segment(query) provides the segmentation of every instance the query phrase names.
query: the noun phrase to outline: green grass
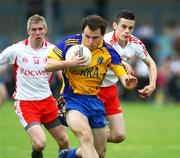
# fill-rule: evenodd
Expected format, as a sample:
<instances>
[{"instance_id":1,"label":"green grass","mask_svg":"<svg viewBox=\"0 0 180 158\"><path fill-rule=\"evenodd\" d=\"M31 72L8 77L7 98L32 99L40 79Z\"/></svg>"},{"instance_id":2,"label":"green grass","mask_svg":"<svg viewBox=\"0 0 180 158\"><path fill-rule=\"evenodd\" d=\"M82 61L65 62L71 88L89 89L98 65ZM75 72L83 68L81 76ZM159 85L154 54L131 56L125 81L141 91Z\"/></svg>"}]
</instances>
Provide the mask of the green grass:
<instances>
[{"instance_id":1,"label":"green grass","mask_svg":"<svg viewBox=\"0 0 180 158\"><path fill-rule=\"evenodd\" d=\"M179 158L180 152L180 106L173 105L169 104L164 106L160 105L154 105L149 103L127 102L122 105L124 112L126 122L127 138L123 143L119 144L108 144L108 150L107 148L106 158ZM0 107L0 158L30 158L31 145L28 137L25 133L16 115L15 115L12 102L7 102L6 104ZM44 152L44 158L56 158L57 147L55 142L47 132L47 146ZM68 131L73 147L78 145L77 141L70 131Z\"/></svg>"}]
</instances>

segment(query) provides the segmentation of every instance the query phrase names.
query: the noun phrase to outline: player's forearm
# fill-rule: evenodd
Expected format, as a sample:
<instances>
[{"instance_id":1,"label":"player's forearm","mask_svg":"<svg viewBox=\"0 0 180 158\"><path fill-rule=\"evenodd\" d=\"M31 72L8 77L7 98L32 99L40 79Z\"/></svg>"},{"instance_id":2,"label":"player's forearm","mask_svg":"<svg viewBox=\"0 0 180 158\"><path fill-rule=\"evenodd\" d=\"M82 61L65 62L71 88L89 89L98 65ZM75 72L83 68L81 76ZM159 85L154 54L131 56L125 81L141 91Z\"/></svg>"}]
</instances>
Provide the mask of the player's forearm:
<instances>
[{"instance_id":1,"label":"player's forearm","mask_svg":"<svg viewBox=\"0 0 180 158\"><path fill-rule=\"evenodd\" d=\"M155 62L152 60L149 67L148 66L149 74L149 85L151 85L155 90L156 86L157 74L157 68Z\"/></svg>"},{"instance_id":2,"label":"player's forearm","mask_svg":"<svg viewBox=\"0 0 180 158\"><path fill-rule=\"evenodd\" d=\"M126 80L127 76L126 78L127 75L122 75L124 76L120 76L118 77L120 81L124 88L127 88L126 84Z\"/></svg>"},{"instance_id":3,"label":"player's forearm","mask_svg":"<svg viewBox=\"0 0 180 158\"><path fill-rule=\"evenodd\" d=\"M62 60L64 61L58 61L54 59L49 58L44 67L47 72L54 72L62 69L63 68L69 67L70 65L70 61Z\"/></svg>"},{"instance_id":4,"label":"player's forearm","mask_svg":"<svg viewBox=\"0 0 180 158\"><path fill-rule=\"evenodd\" d=\"M124 61L122 61L122 64L126 67L124 67L128 75L129 74L134 74L134 72L131 66L131 65Z\"/></svg>"}]
</instances>

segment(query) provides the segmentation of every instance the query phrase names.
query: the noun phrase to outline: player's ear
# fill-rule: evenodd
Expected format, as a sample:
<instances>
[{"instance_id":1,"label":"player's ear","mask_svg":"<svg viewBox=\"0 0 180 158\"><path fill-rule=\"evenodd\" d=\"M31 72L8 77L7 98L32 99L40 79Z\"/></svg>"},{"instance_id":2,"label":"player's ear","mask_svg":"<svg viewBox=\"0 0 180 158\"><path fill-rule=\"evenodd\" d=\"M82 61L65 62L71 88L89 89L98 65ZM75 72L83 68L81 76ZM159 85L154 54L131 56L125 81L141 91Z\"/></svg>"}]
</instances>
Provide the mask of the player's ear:
<instances>
[{"instance_id":1,"label":"player's ear","mask_svg":"<svg viewBox=\"0 0 180 158\"><path fill-rule=\"evenodd\" d=\"M30 32L28 28L27 30L27 34L30 35L30 33L28 32Z\"/></svg>"},{"instance_id":2,"label":"player's ear","mask_svg":"<svg viewBox=\"0 0 180 158\"><path fill-rule=\"evenodd\" d=\"M112 25L114 30L118 29L117 28L117 25L114 21L113 24L114 25Z\"/></svg>"},{"instance_id":3,"label":"player's ear","mask_svg":"<svg viewBox=\"0 0 180 158\"><path fill-rule=\"evenodd\" d=\"M47 26L46 28L45 26L45 34L47 34L48 30Z\"/></svg>"},{"instance_id":4,"label":"player's ear","mask_svg":"<svg viewBox=\"0 0 180 158\"><path fill-rule=\"evenodd\" d=\"M45 34L47 34L48 30L46 28L45 30Z\"/></svg>"}]
</instances>

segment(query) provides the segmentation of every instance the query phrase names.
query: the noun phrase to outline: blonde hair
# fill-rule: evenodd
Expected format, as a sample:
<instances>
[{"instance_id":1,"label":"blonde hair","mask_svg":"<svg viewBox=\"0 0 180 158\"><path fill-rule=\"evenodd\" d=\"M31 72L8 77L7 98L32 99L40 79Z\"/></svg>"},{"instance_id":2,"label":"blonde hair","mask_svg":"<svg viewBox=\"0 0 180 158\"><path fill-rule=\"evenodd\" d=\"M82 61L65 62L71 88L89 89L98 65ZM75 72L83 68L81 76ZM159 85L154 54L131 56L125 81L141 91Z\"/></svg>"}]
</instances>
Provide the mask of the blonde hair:
<instances>
[{"instance_id":1,"label":"blonde hair","mask_svg":"<svg viewBox=\"0 0 180 158\"><path fill-rule=\"evenodd\" d=\"M41 16L37 14L36 14L32 16L28 19L27 24L27 30L29 30L32 23L35 23L36 24L40 22L43 23L43 24L47 30L47 25L46 21L43 16Z\"/></svg>"}]
</instances>

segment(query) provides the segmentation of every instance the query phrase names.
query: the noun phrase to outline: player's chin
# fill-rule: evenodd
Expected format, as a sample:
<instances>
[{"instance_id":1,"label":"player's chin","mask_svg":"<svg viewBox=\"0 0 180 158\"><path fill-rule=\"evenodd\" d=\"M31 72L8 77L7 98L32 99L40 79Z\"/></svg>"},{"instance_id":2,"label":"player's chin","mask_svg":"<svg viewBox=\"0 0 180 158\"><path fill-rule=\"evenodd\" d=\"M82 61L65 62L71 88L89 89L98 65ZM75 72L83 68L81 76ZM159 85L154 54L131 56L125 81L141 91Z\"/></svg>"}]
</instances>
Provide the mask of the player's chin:
<instances>
[{"instance_id":1,"label":"player's chin","mask_svg":"<svg viewBox=\"0 0 180 158\"><path fill-rule=\"evenodd\" d=\"M123 36L123 40L128 40L129 36Z\"/></svg>"}]
</instances>

